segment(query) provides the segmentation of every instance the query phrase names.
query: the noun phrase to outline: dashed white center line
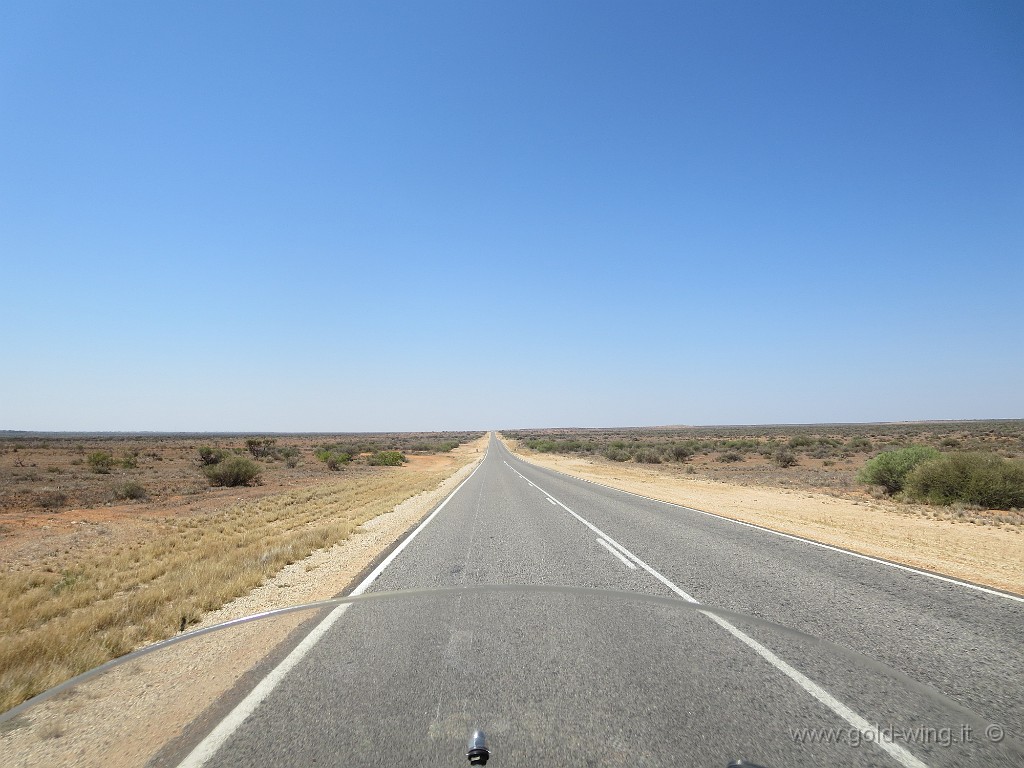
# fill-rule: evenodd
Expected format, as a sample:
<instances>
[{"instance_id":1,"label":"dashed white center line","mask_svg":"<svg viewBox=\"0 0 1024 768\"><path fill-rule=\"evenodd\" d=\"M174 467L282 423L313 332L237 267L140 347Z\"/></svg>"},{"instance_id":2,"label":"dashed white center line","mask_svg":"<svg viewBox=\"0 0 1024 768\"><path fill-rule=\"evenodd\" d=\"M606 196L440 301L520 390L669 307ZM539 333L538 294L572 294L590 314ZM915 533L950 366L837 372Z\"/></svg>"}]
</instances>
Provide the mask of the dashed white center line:
<instances>
[{"instance_id":1,"label":"dashed white center line","mask_svg":"<svg viewBox=\"0 0 1024 768\"><path fill-rule=\"evenodd\" d=\"M595 540L614 556L629 568L635 570L636 566L622 554L611 546L608 542L599 537Z\"/></svg>"},{"instance_id":2,"label":"dashed white center line","mask_svg":"<svg viewBox=\"0 0 1024 768\"><path fill-rule=\"evenodd\" d=\"M547 496L547 500L553 505L556 505L557 507L557 504L552 498L548 497Z\"/></svg>"},{"instance_id":3,"label":"dashed white center line","mask_svg":"<svg viewBox=\"0 0 1024 768\"><path fill-rule=\"evenodd\" d=\"M897 762L906 768L927 768L927 764L921 761L908 750L898 745L878 726L871 723L833 696L827 691L783 660L770 650L725 619L707 611L706 616L750 648L762 658L863 735L866 742L875 744ZM700 605L699 601L680 588L601 530L535 484L527 480L532 485L597 535L599 541L610 551L624 557L638 565L678 595L689 602ZM525 476L505 460L505 465L525 480Z\"/></svg>"}]
</instances>

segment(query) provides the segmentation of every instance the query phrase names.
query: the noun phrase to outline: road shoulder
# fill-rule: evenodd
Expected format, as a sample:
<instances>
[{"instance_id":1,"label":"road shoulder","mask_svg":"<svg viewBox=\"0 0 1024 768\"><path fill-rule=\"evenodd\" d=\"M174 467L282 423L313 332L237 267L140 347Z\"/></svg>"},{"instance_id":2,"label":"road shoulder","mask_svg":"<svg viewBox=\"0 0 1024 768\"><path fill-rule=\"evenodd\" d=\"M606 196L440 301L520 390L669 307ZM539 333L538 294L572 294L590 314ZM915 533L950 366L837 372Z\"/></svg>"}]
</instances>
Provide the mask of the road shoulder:
<instances>
[{"instance_id":1,"label":"road shoulder","mask_svg":"<svg viewBox=\"0 0 1024 768\"><path fill-rule=\"evenodd\" d=\"M702 511L869 556L1024 596L1024 535L1018 527L985 526L930 518L917 512L902 512L898 505L879 501L860 501L807 491L760 486L739 486L701 478L676 478L643 467L582 458L524 451L502 438L507 448L527 462L605 486Z\"/></svg>"}]
</instances>

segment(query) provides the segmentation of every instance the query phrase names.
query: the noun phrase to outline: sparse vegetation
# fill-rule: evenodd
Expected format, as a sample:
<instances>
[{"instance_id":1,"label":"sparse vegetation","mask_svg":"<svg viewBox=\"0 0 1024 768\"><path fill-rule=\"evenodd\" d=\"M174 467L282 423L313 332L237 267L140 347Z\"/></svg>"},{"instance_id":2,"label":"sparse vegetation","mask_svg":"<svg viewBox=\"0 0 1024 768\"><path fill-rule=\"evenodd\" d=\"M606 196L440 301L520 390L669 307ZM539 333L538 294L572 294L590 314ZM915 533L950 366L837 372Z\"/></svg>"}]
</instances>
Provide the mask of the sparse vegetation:
<instances>
[{"instance_id":1,"label":"sparse vegetation","mask_svg":"<svg viewBox=\"0 0 1024 768\"><path fill-rule=\"evenodd\" d=\"M93 472L100 474L109 474L115 463L114 457L110 453L103 451L97 451L89 454L87 458L88 463Z\"/></svg>"},{"instance_id":2,"label":"sparse vegetation","mask_svg":"<svg viewBox=\"0 0 1024 768\"><path fill-rule=\"evenodd\" d=\"M406 498L435 486L452 469L381 473L364 468L361 473L349 473L340 479L238 503L199 515L138 520L147 533L112 546L106 538L85 543L68 566L56 561L38 562L33 568L0 572L0 695L0 712L64 680L146 643L175 635L181 626L245 593L288 564L347 538L359 524L389 510ZM194 462L194 447L181 451L187 461Z\"/></svg>"},{"instance_id":3,"label":"sparse vegetation","mask_svg":"<svg viewBox=\"0 0 1024 768\"><path fill-rule=\"evenodd\" d=\"M298 464L299 454L299 450L292 446L285 446L277 450L278 457L284 460L286 464L289 468L295 468Z\"/></svg>"},{"instance_id":4,"label":"sparse vegetation","mask_svg":"<svg viewBox=\"0 0 1024 768\"><path fill-rule=\"evenodd\" d=\"M209 484L201 470L233 456L253 457L245 442L250 438L259 442L258 451L265 449L265 454L257 461L262 471L262 486L292 485L322 480L326 473L325 464L313 459L316 451L326 447L351 456L349 463L338 462L335 467L367 466L368 457L381 450L397 450L411 457L430 453L445 454L464 443L479 438L481 433L457 432L393 434L340 434L327 438L323 435L240 436L236 435L47 435L45 440L33 434L0 433L0 512L26 510L93 509L112 502L111 475L123 475L116 480L134 480L146 488L146 499L153 502L205 492L216 494L221 487ZM87 461L90 454L100 454L95 468Z\"/></svg>"}]
</instances>

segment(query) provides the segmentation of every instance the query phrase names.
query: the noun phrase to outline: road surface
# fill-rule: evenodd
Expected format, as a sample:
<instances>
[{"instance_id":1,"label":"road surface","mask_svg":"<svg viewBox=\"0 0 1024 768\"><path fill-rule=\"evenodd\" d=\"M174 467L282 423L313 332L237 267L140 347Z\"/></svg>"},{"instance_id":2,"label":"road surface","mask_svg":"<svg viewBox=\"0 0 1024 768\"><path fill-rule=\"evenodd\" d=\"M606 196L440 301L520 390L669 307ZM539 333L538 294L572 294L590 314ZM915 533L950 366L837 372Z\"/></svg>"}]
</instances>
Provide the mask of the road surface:
<instances>
[{"instance_id":1,"label":"road surface","mask_svg":"<svg viewBox=\"0 0 1024 768\"><path fill-rule=\"evenodd\" d=\"M483 463L363 587L367 593L490 585L542 585L632 592L664 602L558 592L478 591L357 604L338 610L186 757L182 766L361 765L465 765L465 741L473 727L487 730L496 765L724 765L737 757L771 766L1013 764L1022 757L1009 752L1024 720L1024 601L942 580L564 476L519 460L493 438ZM893 667L907 678L894 680L844 654L762 624L694 610L694 602L763 619L812 635ZM911 688L916 683L938 691L980 717L938 711L928 692ZM989 755L1001 728L1007 739Z\"/></svg>"}]
</instances>

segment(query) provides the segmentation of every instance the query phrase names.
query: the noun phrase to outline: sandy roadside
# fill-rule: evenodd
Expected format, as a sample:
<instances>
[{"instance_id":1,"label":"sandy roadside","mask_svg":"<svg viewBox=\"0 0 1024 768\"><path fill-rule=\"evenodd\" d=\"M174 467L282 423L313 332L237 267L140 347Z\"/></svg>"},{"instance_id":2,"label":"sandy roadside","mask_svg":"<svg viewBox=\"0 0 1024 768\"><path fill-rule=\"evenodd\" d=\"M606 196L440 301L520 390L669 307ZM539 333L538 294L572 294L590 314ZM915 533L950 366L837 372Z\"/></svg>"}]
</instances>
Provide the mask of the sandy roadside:
<instances>
[{"instance_id":1,"label":"sandy roadside","mask_svg":"<svg viewBox=\"0 0 1024 768\"><path fill-rule=\"evenodd\" d=\"M28 767L41 765L122 767L144 765L200 715L311 615L299 613L269 622L258 622L219 632L172 647L123 666L0 726L0 766ZM288 566L255 590L204 616L197 628L206 627L259 612L331 598L349 586L353 579L471 474L483 457L487 437L453 451L460 459L452 474L431 491L420 493L362 525L349 539Z\"/></svg>"},{"instance_id":2,"label":"sandy roadside","mask_svg":"<svg viewBox=\"0 0 1024 768\"><path fill-rule=\"evenodd\" d=\"M510 441L503 439L504 444L528 462L626 491L666 501L896 562L1024 595L1024 530L1019 526L990 526L928 518L926 508L905 506L890 502L846 499L820 493L771 487L739 486L706 479L672 477L639 465L614 463L594 459L522 451Z\"/></svg>"}]
</instances>

